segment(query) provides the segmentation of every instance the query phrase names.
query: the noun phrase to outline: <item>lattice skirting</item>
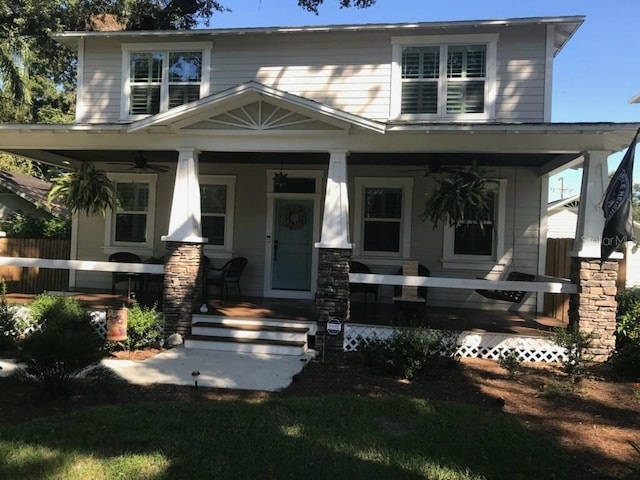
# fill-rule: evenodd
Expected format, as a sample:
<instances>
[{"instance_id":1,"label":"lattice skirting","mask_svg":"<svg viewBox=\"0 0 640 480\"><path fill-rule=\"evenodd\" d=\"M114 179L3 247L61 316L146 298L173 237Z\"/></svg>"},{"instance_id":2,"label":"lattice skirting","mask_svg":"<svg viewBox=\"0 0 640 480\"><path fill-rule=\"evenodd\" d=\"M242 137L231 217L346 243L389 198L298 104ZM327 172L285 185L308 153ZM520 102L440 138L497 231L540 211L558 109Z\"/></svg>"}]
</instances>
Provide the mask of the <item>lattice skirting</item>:
<instances>
[{"instance_id":1,"label":"lattice skirting","mask_svg":"<svg viewBox=\"0 0 640 480\"><path fill-rule=\"evenodd\" d=\"M545 337L534 337L511 334L493 333L460 332L457 336L454 356L481 358L497 360L503 355L512 350L518 353L522 361L541 362L558 362L566 360L566 350ZM344 332L344 342L343 347L345 351L356 351L360 343L372 338L387 339L393 335L395 328L391 327L357 324L346 324Z\"/></svg>"}]
</instances>

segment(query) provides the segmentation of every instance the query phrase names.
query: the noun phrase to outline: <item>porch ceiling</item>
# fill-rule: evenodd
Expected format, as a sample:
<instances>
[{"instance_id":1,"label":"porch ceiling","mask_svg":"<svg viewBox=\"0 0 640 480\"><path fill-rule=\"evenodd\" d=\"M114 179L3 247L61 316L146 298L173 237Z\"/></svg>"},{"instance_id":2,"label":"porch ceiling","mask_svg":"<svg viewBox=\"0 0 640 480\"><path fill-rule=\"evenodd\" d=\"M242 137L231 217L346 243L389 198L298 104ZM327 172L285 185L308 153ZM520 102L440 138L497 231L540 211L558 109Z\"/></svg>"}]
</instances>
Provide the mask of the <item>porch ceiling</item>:
<instances>
[{"instance_id":1,"label":"porch ceiling","mask_svg":"<svg viewBox=\"0 0 640 480\"><path fill-rule=\"evenodd\" d=\"M490 166L499 167L506 166L539 167L551 161L565 163L579 157L580 153L569 154L555 153L537 154L515 153L480 153L468 152L460 153L438 152L391 152L379 153L354 151L349 154L348 163L352 165L384 165L426 167L435 164L449 166L466 166L475 163L479 166ZM328 165L330 153L316 152L232 152L204 151L199 154L199 162L204 163L262 164ZM176 164L178 156L177 151L164 150L156 151L122 150L61 150L53 152L41 152L61 156L74 162L92 161L97 162L115 162L133 165L134 159L142 152L150 163L159 163ZM37 152L32 152L33 157L38 157Z\"/></svg>"}]
</instances>

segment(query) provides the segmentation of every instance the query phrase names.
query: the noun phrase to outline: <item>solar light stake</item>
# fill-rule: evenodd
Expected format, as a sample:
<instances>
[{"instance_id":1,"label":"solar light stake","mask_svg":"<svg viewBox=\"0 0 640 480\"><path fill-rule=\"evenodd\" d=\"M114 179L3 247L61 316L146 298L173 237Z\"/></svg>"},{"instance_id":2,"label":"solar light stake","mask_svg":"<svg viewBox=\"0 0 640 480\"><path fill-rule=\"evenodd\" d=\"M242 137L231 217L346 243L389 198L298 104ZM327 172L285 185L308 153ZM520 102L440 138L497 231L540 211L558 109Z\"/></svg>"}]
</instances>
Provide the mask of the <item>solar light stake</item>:
<instances>
[{"instance_id":1,"label":"solar light stake","mask_svg":"<svg viewBox=\"0 0 640 480\"><path fill-rule=\"evenodd\" d=\"M196 370L191 373L191 374L193 378L195 387L197 390L198 386L198 378L200 374L201 373L197 370Z\"/></svg>"}]
</instances>

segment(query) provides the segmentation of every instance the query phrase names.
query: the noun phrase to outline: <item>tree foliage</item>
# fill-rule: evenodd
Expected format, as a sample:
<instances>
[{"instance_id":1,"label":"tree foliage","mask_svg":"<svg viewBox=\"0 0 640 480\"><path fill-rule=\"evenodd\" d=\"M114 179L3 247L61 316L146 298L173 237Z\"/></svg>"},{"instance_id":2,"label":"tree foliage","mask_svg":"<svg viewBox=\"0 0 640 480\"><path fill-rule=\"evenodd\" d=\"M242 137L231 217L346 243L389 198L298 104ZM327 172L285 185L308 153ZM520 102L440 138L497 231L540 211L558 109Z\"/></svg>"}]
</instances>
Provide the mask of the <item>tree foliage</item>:
<instances>
[{"instance_id":1,"label":"tree foliage","mask_svg":"<svg viewBox=\"0 0 640 480\"><path fill-rule=\"evenodd\" d=\"M376 2L376 0L339 0L340 8L349 8L353 7L358 8L367 8L373 6ZM304 9L314 13L318 14L318 10L319 6L323 4L325 0L298 0L298 5Z\"/></svg>"}]
</instances>

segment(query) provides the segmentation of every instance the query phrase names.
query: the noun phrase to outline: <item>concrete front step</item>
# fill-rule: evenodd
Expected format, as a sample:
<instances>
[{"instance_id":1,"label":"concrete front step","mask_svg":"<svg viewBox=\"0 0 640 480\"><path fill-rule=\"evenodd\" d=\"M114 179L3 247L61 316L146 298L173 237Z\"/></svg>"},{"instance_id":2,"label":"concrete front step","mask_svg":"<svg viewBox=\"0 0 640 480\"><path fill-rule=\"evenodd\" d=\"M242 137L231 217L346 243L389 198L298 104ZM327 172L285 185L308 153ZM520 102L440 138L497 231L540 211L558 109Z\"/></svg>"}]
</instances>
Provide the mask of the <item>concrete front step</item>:
<instances>
[{"instance_id":1,"label":"concrete front step","mask_svg":"<svg viewBox=\"0 0 640 480\"><path fill-rule=\"evenodd\" d=\"M274 340L307 342L308 328L304 327L296 327L273 325L258 325L254 323L226 323L219 321L199 321L192 324L192 335L251 339Z\"/></svg>"},{"instance_id":2,"label":"concrete front step","mask_svg":"<svg viewBox=\"0 0 640 480\"><path fill-rule=\"evenodd\" d=\"M316 335L317 323L314 321L294 320L270 318L240 317L229 317L221 315L215 315L193 314L192 319L192 324L201 323L221 323L225 325L247 325L270 326L277 326L297 328L307 328L309 335Z\"/></svg>"},{"instance_id":3,"label":"concrete front step","mask_svg":"<svg viewBox=\"0 0 640 480\"><path fill-rule=\"evenodd\" d=\"M192 317L192 333L185 338L185 348L191 348L264 354L297 355L303 355L307 352L309 336L316 333L316 322L306 321L266 318L229 317L218 315L196 315Z\"/></svg>"},{"instance_id":4,"label":"concrete front step","mask_svg":"<svg viewBox=\"0 0 640 480\"><path fill-rule=\"evenodd\" d=\"M264 354L292 355L301 356L305 354L307 350L307 345L306 341L269 340L262 339L236 338L225 336L193 335L185 336L184 348L203 349L243 353Z\"/></svg>"}]
</instances>

